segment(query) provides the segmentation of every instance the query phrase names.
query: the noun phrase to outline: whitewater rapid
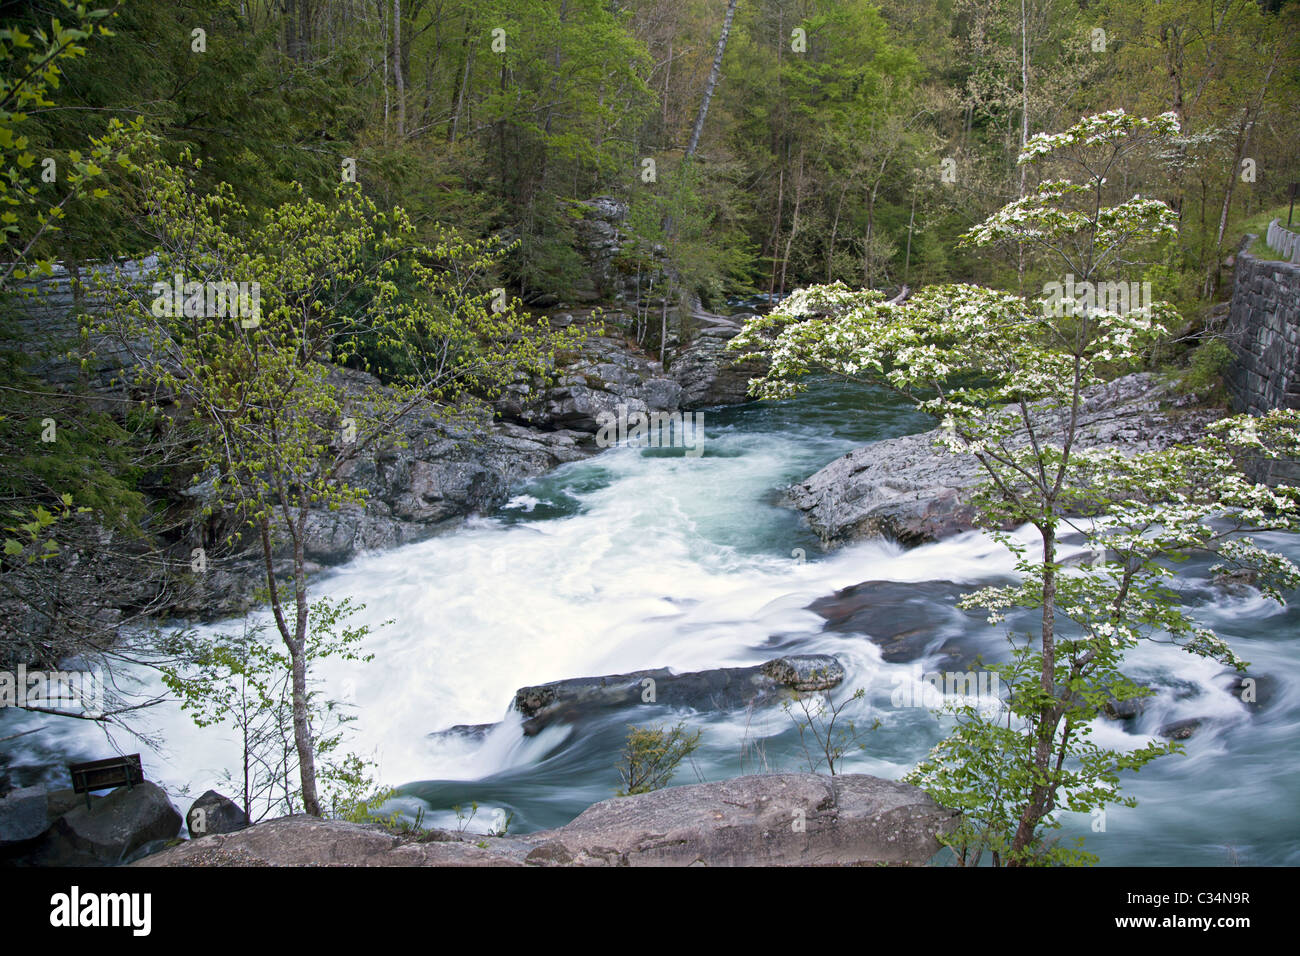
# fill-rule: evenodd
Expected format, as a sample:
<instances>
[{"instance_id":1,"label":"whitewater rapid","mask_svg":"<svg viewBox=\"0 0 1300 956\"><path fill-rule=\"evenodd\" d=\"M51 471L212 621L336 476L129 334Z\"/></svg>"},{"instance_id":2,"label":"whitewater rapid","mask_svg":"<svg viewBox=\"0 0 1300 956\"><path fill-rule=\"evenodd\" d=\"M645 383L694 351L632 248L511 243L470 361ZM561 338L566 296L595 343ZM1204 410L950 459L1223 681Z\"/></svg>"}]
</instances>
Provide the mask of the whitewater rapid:
<instances>
[{"instance_id":1,"label":"whitewater rapid","mask_svg":"<svg viewBox=\"0 0 1300 956\"><path fill-rule=\"evenodd\" d=\"M344 748L376 761L381 784L406 787L396 809L428 809L427 822L447 821L452 795L512 807L524 827L560 824L594 800L611 796L618 784L613 743L571 739L572 729L558 725L527 739L508 709L516 688L532 684L667 666L678 672L754 664L788 653L833 653L848 670L843 688L869 688L866 716L881 721L866 750L850 756L845 769L898 778L940 738L940 724L926 709L891 709L888 694L911 664L885 664L876 645L858 634L830 632L809 604L842 588L869 580L982 584L1009 579L1015 561L1001 545L976 532L908 550L884 541L862 542L827 554L778 500L779 490L867 439L915 431L924 421L880 399L875 420L843 428L833 395L803 410L794 403L706 413L703 456L619 447L531 482L495 516L473 518L455 532L389 551L367 554L316 579L314 593L366 605L350 623L370 624L369 663L327 660L316 670L324 696L345 701L356 716ZM1216 595L1197 610L1270 677L1272 701L1257 713L1221 688L1223 668L1167 648L1143 647L1132 657L1134 673L1155 677L1160 693L1134 727L1099 720L1097 744L1137 747L1166 720L1210 718L1182 756L1163 760L1125 785L1142 802L1137 810L1110 810L1104 833L1092 833L1087 818L1069 823L1106 862L1226 862L1236 852L1256 862L1300 862L1296 735L1300 722L1295 614L1258 598ZM221 770L238 766L238 741L221 728L198 729L175 703L142 710L137 728L158 743L145 757L146 773L173 794L178 805L210 788L233 793ZM754 769L799 769L788 716L772 708L758 713L695 714L706 744L677 782L721 778ZM102 730L80 722L27 715L7 718L6 732L43 725L25 744L34 760L54 754L88 758L106 755ZM991 650L1001 642L1000 629L953 619ZM488 736L437 733L452 725L500 723ZM144 670L122 675L144 693L160 689L156 677ZM1214 595L1203 570L1191 569L1188 585ZM141 744L119 734L115 744L130 753ZM1202 801L1214 801L1209 820L1193 808ZM766 741L760 757L746 747ZM1296 555L1295 541L1277 540Z\"/></svg>"}]
</instances>

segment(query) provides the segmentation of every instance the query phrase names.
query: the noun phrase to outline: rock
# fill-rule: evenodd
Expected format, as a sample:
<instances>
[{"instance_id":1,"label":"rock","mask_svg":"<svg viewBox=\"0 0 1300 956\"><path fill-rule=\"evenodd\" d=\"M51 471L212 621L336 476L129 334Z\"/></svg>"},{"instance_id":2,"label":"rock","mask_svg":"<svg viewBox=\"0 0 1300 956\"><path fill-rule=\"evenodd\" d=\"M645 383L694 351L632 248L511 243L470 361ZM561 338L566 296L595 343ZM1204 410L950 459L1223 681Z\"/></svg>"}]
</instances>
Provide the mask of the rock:
<instances>
[{"instance_id":1,"label":"rock","mask_svg":"<svg viewBox=\"0 0 1300 956\"><path fill-rule=\"evenodd\" d=\"M738 323L710 325L697 333L693 341L676 355L669 374L681 387L681 407L688 410L707 406L742 403L749 400L748 386L749 380L765 373L768 366L765 361L756 360L740 363L736 361L737 355L726 351L727 343L741 331ZM731 321L719 317L711 317L723 324Z\"/></svg>"},{"instance_id":2,"label":"rock","mask_svg":"<svg viewBox=\"0 0 1300 956\"><path fill-rule=\"evenodd\" d=\"M556 721L575 722L602 712L641 703L654 703L670 707L687 707L698 710L725 710L773 700L787 690L806 691L834 688L842 681L845 673L839 661L828 655L789 656L752 667L723 668L675 675L668 667L599 677L569 679L518 689L511 706L524 718L524 734L533 735Z\"/></svg>"},{"instance_id":3,"label":"rock","mask_svg":"<svg viewBox=\"0 0 1300 956\"><path fill-rule=\"evenodd\" d=\"M37 838L47 830L50 821L47 816L47 790L40 785L13 790L0 800L0 850Z\"/></svg>"},{"instance_id":4,"label":"rock","mask_svg":"<svg viewBox=\"0 0 1300 956\"><path fill-rule=\"evenodd\" d=\"M590 434L598 432L601 415L618 415L618 406L624 406L627 414L650 410L675 412L680 406L682 390L678 383L665 375L661 365L629 341L611 334L597 335L592 332L582 346L581 353L564 367L557 380L545 389L537 382L516 382L496 404L497 411L506 420L534 428L563 429ZM620 325L627 319L622 313L612 312L603 316L607 327ZM562 325L574 324L574 318L566 314Z\"/></svg>"},{"instance_id":5,"label":"rock","mask_svg":"<svg viewBox=\"0 0 1300 956\"><path fill-rule=\"evenodd\" d=\"M923 864L940 849L936 836L954 821L955 813L940 807L916 787L863 775L821 776L809 774L778 774L741 777L719 784L701 784L664 789L637 797L608 799L589 808L566 827L532 836L549 838L563 845L577 861L637 866L705 864L709 866Z\"/></svg>"},{"instance_id":6,"label":"rock","mask_svg":"<svg viewBox=\"0 0 1300 956\"><path fill-rule=\"evenodd\" d=\"M1204 722L1205 718L1188 718L1164 724L1158 731L1158 735L1175 740L1185 740L1191 738Z\"/></svg>"},{"instance_id":7,"label":"rock","mask_svg":"<svg viewBox=\"0 0 1300 956\"><path fill-rule=\"evenodd\" d=\"M213 790L209 790L196 800L186 815L186 824L192 838L200 838L208 835L235 832L249 825L249 821L243 810L231 800Z\"/></svg>"},{"instance_id":8,"label":"rock","mask_svg":"<svg viewBox=\"0 0 1300 956\"><path fill-rule=\"evenodd\" d=\"M1217 684L1250 708L1267 706L1271 702L1276 686L1276 681L1269 675L1256 673L1242 674L1235 671L1231 671L1216 678Z\"/></svg>"},{"instance_id":9,"label":"rock","mask_svg":"<svg viewBox=\"0 0 1300 956\"><path fill-rule=\"evenodd\" d=\"M1249 595L1255 590L1258 574L1254 569L1234 569L1214 574L1212 579L1214 584L1230 595L1241 597Z\"/></svg>"},{"instance_id":10,"label":"rock","mask_svg":"<svg viewBox=\"0 0 1300 956\"><path fill-rule=\"evenodd\" d=\"M924 865L940 848L938 836L953 829L958 813L939 806L917 787L864 775L770 774L672 788L596 803L564 827L522 835L496 837L432 832L417 838L392 834L379 827L297 816L266 822L238 832L185 843L139 861L135 866L573 866Z\"/></svg>"},{"instance_id":11,"label":"rock","mask_svg":"<svg viewBox=\"0 0 1300 956\"><path fill-rule=\"evenodd\" d=\"M946 666L965 671L978 655L978 645L970 629L979 622L979 614L955 608L957 600L972 589L944 581L908 582L868 581L844 589L814 602L808 608L827 619L826 630L838 632L864 634L880 647L882 660L891 663L904 663L930 656L938 656Z\"/></svg>"},{"instance_id":12,"label":"rock","mask_svg":"<svg viewBox=\"0 0 1300 956\"><path fill-rule=\"evenodd\" d=\"M872 443L839 458L787 492L787 502L799 511L828 547L865 537L884 536L912 546L974 528L975 513L968 498L983 476L973 456L954 454L935 444L939 430ZM1148 373L1138 373L1086 390L1082 406L1079 448L1117 448L1127 453L1162 449L1177 443L1196 441L1208 423L1221 415L1222 411L1176 407L1180 399L1170 386ZM1008 441L1013 445L1027 441L1023 434Z\"/></svg>"},{"instance_id":13,"label":"rock","mask_svg":"<svg viewBox=\"0 0 1300 956\"><path fill-rule=\"evenodd\" d=\"M1106 701L1102 708L1102 714L1106 717L1113 720L1133 720L1145 711L1148 697L1137 697L1124 700L1119 700L1112 698Z\"/></svg>"},{"instance_id":14,"label":"rock","mask_svg":"<svg viewBox=\"0 0 1300 956\"><path fill-rule=\"evenodd\" d=\"M179 835L182 819L160 787L146 781L131 788L119 787L87 809L84 804L73 808L55 821L34 859L39 866L88 866L117 864L150 841L171 839Z\"/></svg>"},{"instance_id":15,"label":"rock","mask_svg":"<svg viewBox=\"0 0 1300 956\"><path fill-rule=\"evenodd\" d=\"M459 737L474 740L481 740L500 724L494 723L465 725L455 725L444 730L431 733L429 737Z\"/></svg>"},{"instance_id":16,"label":"rock","mask_svg":"<svg viewBox=\"0 0 1300 956\"><path fill-rule=\"evenodd\" d=\"M819 691L834 688L841 683L845 675L844 668L836 658L828 655L806 655L794 657L783 657L761 665L762 673L783 685L799 692Z\"/></svg>"}]
</instances>

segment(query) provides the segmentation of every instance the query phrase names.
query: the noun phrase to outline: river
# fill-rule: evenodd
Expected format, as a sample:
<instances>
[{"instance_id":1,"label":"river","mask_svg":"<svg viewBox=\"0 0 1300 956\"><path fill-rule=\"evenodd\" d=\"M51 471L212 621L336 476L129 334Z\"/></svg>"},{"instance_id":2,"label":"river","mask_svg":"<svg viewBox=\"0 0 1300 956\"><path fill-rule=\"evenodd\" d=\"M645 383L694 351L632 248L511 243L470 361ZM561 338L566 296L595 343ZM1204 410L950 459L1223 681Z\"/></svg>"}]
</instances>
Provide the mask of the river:
<instances>
[{"instance_id":1,"label":"river","mask_svg":"<svg viewBox=\"0 0 1300 956\"><path fill-rule=\"evenodd\" d=\"M777 706L750 711L673 713L663 706L638 706L580 727L554 725L526 738L508 707L518 686L664 666L679 671L754 664L788 653L835 653L849 672L837 699L861 686L868 694L854 712L866 747L847 756L843 770L898 778L942 736L941 722L924 707L894 707L890 694L916 674L910 663L884 663L876 646L863 634L828 631L809 603L861 581L988 583L1006 579L1014 562L1000 546L976 532L909 550L884 542L863 542L828 554L778 499L779 490L863 442L915 432L929 422L884 392L825 385L791 401L706 410L704 454L695 458L678 449L614 448L533 481L499 512L422 543L361 557L321 577L317 591L367 604L359 618L379 628L366 645L372 663L327 662L320 669L323 691L355 706L347 748L377 761L380 781L400 788L389 808L434 824L481 832L510 812L512 833L559 825L620 787L616 764L626 725L682 721L703 732L701 749L678 772L674 784L718 779L753 771L808 769L791 718ZM1181 754L1164 758L1122 781L1139 806L1109 810L1101 833L1089 817L1066 815L1063 837L1083 836L1104 865L1300 865L1300 680L1300 610L1267 603L1254 593L1233 596L1209 584L1207 563L1188 562L1179 580L1197 614L1231 643L1259 677L1259 702L1246 704L1225 689L1224 668L1166 647L1144 646L1133 654L1131 672L1160 690L1142 715L1128 724L1098 720L1095 743L1136 747L1165 722L1186 717L1207 718ZM180 807L211 786L234 795L219 773L238 762L234 737L217 728L198 730L176 706L143 710L141 724L161 745L145 755L146 773L169 790ZM0 729L10 732L44 722L45 731L12 743L18 762L106 756L102 732L81 722L11 714ZM1005 645L1003 631L942 605L927 609L944 633L959 633L996 659ZM1300 539L1275 536L1260 539L1300 560ZM488 734L436 733L454 725L498 723ZM452 806L479 805L472 820L458 822ZM138 742L118 736L123 750L140 749Z\"/></svg>"}]
</instances>

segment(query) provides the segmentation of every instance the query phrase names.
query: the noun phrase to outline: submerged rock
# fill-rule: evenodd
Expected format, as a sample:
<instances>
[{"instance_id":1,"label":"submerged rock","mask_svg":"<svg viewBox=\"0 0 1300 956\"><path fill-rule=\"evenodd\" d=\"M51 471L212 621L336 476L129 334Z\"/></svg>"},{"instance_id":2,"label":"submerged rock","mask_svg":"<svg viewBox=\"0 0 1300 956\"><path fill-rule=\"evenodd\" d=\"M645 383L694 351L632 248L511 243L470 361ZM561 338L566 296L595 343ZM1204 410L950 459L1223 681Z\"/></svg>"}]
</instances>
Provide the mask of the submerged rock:
<instances>
[{"instance_id":1,"label":"submerged rock","mask_svg":"<svg viewBox=\"0 0 1300 956\"><path fill-rule=\"evenodd\" d=\"M1175 740L1185 740L1191 738L1204 722L1205 718L1197 718L1184 719L1168 723L1159 728L1158 735Z\"/></svg>"},{"instance_id":2,"label":"submerged rock","mask_svg":"<svg viewBox=\"0 0 1300 956\"><path fill-rule=\"evenodd\" d=\"M270 821L234 834L213 836L168 849L138 862L135 866L292 866L315 865L384 866L570 866L923 865L940 850L938 837L956 825L957 812L941 807L915 786L863 775L770 774L672 788L596 803L564 827L517 836L493 837L430 831L418 838L396 835L379 827L297 816Z\"/></svg>"},{"instance_id":3,"label":"submerged rock","mask_svg":"<svg viewBox=\"0 0 1300 956\"><path fill-rule=\"evenodd\" d=\"M938 430L924 433L872 443L839 458L787 492L787 502L802 513L812 529L829 547L865 537L887 537L910 546L936 540L974 528L975 512L968 499L984 475L974 456L954 454L936 444ZM1080 414L1081 430L1078 445L1083 448L1117 448L1129 453L1156 450L1199 439L1205 425L1224 414L1222 410L1177 407L1187 401L1150 373L1139 373L1086 390ZM1012 446L1028 442L1023 434L1008 441Z\"/></svg>"},{"instance_id":4,"label":"submerged rock","mask_svg":"<svg viewBox=\"0 0 1300 956\"><path fill-rule=\"evenodd\" d=\"M957 600L972 589L946 581L905 582L887 581L868 581L842 589L811 604L808 608L827 619L826 629L831 631L864 634L881 649L882 660L891 663L904 663L935 655L946 665L963 671L979 655L978 637L971 632L980 615L955 608Z\"/></svg>"}]
</instances>

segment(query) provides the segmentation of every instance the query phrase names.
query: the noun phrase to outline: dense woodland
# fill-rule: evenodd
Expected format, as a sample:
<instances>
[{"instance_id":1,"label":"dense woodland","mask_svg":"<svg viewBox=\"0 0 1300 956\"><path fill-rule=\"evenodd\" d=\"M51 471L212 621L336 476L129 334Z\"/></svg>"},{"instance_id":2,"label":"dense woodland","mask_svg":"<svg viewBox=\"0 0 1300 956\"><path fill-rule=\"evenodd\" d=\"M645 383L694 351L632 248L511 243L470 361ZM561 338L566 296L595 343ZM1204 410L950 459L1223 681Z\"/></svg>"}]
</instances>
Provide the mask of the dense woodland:
<instances>
[{"instance_id":1,"label":"dense woodland","mask_svg":"<svg viewBox=\"0 0 1300 956\"><path fill-rule=\"evenodd\" d=\"M955 237L1025 188L1015 157L1028 135L1063 128L1085 113L1121 108L1144 115L1173 111L1184 133L1166 162L1124 187L1168 199L1180 214L1180 241L1159 276L1181 303L1212 295L1240 219L1282 202L1289 182L1297 178L1300 64L1295 3L1029 0L909 2L754 0L550 0L245 0L128 0L84 56L66 65L55 107L33 110L24 132L38 156L82 149L110 118L141 119L175 151L192 146L211 182L229 182L253 212L285 200L297 182L317 197L331 194L345 158L355 158L356 178L380 207L400 205L422 222L451 222L470 235L518 238L505 278L526 299L548 293L563 297L577 274L572 201L608 194L630 203L629 227L647 241L628 245L625 268L671 232L670 255L683 283L716 307L728 293L788 291L802 283L832 279L881 288L947 279L1006 280L1010 264L969 257ZM128 230L112 196L69 209L69 223L41 250L61 260L139 253L148 243ZM6 5L6 13L37 26L59 10L53 1ZM720 70L709 83L724 25L728 27ZM1242 161L1250 159L1255 173L1243 182Z\"/></svg>"}]
</instances>

